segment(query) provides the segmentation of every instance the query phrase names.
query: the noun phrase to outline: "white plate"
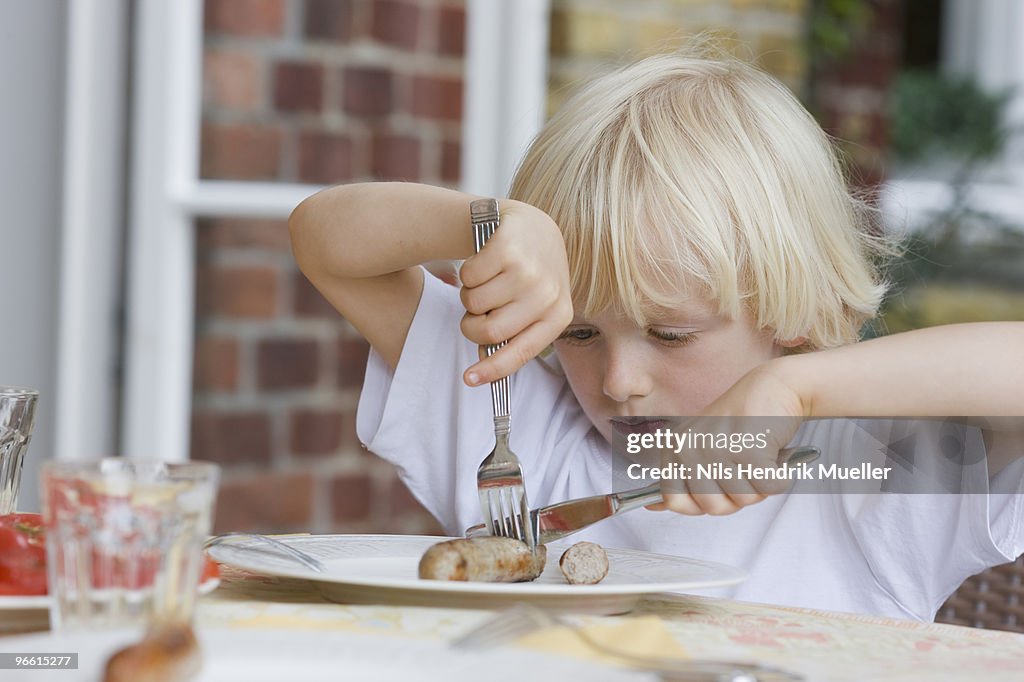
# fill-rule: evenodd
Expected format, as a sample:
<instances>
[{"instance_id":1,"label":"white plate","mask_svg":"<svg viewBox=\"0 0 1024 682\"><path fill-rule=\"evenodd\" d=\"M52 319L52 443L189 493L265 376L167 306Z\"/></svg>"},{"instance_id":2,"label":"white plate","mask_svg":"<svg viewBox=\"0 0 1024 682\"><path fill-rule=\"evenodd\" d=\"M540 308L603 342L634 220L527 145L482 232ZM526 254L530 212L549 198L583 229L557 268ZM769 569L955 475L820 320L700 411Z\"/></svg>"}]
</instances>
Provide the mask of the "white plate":
<instances>
[{"instance_id":1,"label":"white plate","mask_svg":"<svg viewBox=\"0 0 1024 682\"><path fill-rule=\"evenodd\" d=\"M454 680L480 679L489 682L520 682L524 679L558 682L575 679L605 682L655 682L657 676L536 652L499 647L475 653L450 649L444 641L351 633L342 631L276 630L271 631L199 629L197 633L204 664L195 682L251 682L367 680L378 682L450 682ZM3 638L5 652L78 653L78 670L53 671L29 670L3 670L3 682L38 682L51 679L60 682L94 682L102 677L103 665L112 652L137 638L130 632L47 634Z\"/></svg>"},{"instance_id":2,"label":"white plate","mask_svg":"<svg viewBox=\"0 0 1024 682\"><path fill-rule=\"evenodd\" d=\"M310 535L277 538L283 542L320 560L326 567L325 573L318 573L255 540L240 540L211 547L208 552L215 561L259 574L313 580L327 599L345 603L368 604L396 604L466 608L500 608L516 602L529 602L547 609L598 614L625 613L632 609L642 595L663 592L683 592L738 583L747 577L743 570L717 563L630 550L607 549L610 564L608 576L598 585L569 585L558 568L558 558L568 543L553 543L549 546L547 566L539 579L526 583L479 583L420 580L417 573L419 559L428 547L447 538L427 536L375 535Z\"/></svg>"}]
</instances>

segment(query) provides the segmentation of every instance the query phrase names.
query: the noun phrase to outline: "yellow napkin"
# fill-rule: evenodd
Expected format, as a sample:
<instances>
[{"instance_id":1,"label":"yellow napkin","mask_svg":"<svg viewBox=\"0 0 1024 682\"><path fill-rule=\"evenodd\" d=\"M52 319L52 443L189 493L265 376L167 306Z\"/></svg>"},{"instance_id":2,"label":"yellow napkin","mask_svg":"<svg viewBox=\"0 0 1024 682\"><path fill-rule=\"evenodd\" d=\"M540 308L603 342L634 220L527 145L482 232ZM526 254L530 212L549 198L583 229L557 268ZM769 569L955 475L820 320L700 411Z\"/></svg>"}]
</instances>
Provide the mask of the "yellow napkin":
<instances>
[{"instance_id":1,"label":"yellow napkin","mask_svg":"<svg viewBox=\"0 0 1024 682\"><path fill-rule=\"evenodd\" d=\"M602 646L634 656L684 659L690 657L688 653L674 638L660 619L654 615L641 617L608 619L585 624L575 630L566 626L556 626L530 633L517 640L516 645L540 651L572 656L588 660L615 663L629 663L629 660L596 649L586 643L580 634Z\"/></svg>"}]
</instances>

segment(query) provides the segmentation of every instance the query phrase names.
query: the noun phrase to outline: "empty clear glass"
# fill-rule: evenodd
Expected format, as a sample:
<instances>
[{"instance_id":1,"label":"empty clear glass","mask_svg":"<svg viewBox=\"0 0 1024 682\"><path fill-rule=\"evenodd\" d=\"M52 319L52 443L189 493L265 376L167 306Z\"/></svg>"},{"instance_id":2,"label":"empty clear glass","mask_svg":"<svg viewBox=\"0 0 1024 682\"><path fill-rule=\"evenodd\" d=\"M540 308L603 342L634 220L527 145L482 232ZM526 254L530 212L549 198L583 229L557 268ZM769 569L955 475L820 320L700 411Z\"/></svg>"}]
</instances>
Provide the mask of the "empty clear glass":
<instances>
[{"instance_id":1,"label":"empty clear glass","mask_svg":"<svg viewBox=\"0 0 1024 682\"><path fill-rule=\"evenodd\" d=\"M91 462L46 462L42 476L43 513L47 529L47 561L53 630L146 625L162 622L189 622L192 617L202 565L202 545L210 531L220 468L210 463L166 463L158 461L114 458Z\"/></svg>"}]
</instances>

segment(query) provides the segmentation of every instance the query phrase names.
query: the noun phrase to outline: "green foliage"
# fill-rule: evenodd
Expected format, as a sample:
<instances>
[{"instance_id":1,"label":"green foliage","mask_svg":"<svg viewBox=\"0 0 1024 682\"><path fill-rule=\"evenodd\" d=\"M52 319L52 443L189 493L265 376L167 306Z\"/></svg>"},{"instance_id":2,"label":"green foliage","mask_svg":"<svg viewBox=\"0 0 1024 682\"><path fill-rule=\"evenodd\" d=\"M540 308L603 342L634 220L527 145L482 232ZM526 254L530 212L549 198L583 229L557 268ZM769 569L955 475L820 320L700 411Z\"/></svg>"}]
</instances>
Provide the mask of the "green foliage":
<instances>
[{"instance_id":1,"label":"green foliage","mask_svg":"<svg viewBox=\"0 0 1024 682\"><path fill-rule=\"evenodd\" d=\"M839 60L846 56L855 40L865 29L872 15L872 8L870 3L863 0L812 0L809 27L809 47L812 64L818 66L826 62Z\"/></svg>"},{"instance_id":2,"label":"green foliage","mask_svg":"<svg viewBox=\"0 0 1024 682\"><path fill-rule=\"evenodd\" d=\"M1002 111L1009 98L1009 91L990 95L970 80L946 76L933 72L909 71L898 75L890 95L889 121L892 150L896 160L907 163L920 162L936 156L943 156L970 162L978 162L994 158L1003 147L1006 135L1002 122Z\"/></svg>"}]
</instances>

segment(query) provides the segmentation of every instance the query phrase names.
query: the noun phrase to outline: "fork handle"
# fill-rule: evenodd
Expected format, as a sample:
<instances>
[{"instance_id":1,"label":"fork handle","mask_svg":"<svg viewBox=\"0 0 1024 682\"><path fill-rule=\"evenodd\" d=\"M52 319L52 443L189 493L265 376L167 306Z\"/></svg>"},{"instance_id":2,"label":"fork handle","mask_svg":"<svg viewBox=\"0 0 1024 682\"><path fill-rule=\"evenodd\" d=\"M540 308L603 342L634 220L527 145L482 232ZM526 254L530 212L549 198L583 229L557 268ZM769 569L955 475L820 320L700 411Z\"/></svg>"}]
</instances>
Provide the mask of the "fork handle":
<instances>
[{"instance_id":1,"label":"fork handle","mask_svg":"<svg viewBox=\"0 0 1024 682\"><path fill-rule=\"evenodd\" d=\"M498 203L495 198L473 200L470 205L471 219L474 231L475 252L479 253L487 241L498 228L500 221L500 213ZM496 436L508 435L510 431L510 405L508 377L503 377L491 383L492 404ZM489 344L482 347L489 358L508 342L503 341L498 344Z\"/></svg>"}]
</instances>

